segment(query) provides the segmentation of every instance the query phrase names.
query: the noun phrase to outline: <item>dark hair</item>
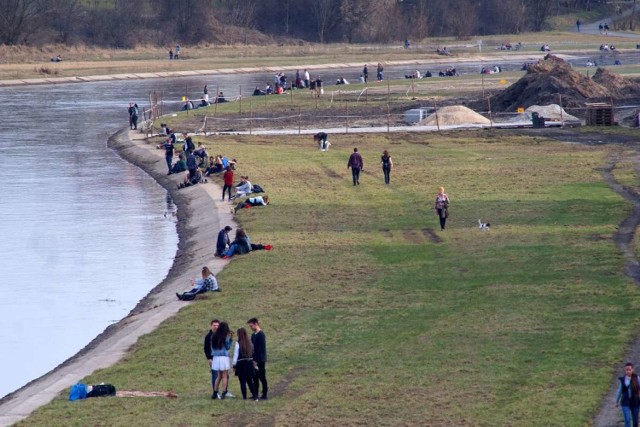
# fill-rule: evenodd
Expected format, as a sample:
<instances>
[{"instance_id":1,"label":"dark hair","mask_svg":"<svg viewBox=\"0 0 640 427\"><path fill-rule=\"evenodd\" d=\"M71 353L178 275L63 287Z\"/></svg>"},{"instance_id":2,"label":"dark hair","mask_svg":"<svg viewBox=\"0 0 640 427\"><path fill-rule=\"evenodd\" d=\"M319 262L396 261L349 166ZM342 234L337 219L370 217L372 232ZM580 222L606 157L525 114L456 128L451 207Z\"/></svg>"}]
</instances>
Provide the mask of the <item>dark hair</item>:
<instances>
[{"instance_id":1,"label":"dark hair","mask_svg":"<svg viewBox=\"0 0 640 427\"><path fill-rule=\"evenodd\" d=\"M246 237L246 233L242 228L238 228L236 231L236 234L235 239L242 238Z\"/></svg>"},{"instance_id":2,"label":"dark hair","mask_svg":"<svg viewBox=\"0 0 640 427\"><path fill-rule=\"evenodd\" d=\"M250 318L247 322L247 324L255 324L259 325L259 323L258 318L254 317L252 318Z\"/></svg>"},{"instance_id":3,"label":"dark hair","mask_svg":"<svg viewBox=\"0 0 640 427\"><path fill-rule=\"evenodd\" d=\"M632 367L634 366L633 363L629 362L628 361L625 365L626 368L628 366Z\"/></svg>"},{"instance_id":4,"label":"dark hair","mask_svg":"<svg viewBox=\"0 0 640 427\"><path fill-rule=\"evenodd\" d=\"M237 340L239 344L241 354L245 357L251 357L253 352L253 347L246 330L244 327L237 329Z\"/></svg>"},{"instance_id":5,"label":"dark hair","mask_svg":"<svg viewBox=\"0 0 640 427\"><path fill-rule=\"evenodd\" d=\"M355 147L353 151L355 152L358 152L358 149L356 148Z\"/></svg>"},{"instance_id":6,"label":"dark hair","mask_svg":"<svg viewBox=\"0 0 640 427\"><path fill-rule=\"evenodd\" d=\"M224 230L227 231L231 231L232 229L232 227L231 227L227 225L227 226L224 227Z\"/></svg>"},{"instance_id":7,"label":"dark hair","mask_svg":"<svg viewBox=\"0 0 640 427\"><path fill-rule=\"evenodd\" d=\"M221 349L225 347L225 344L230 332L229 325L225 322L221 322L218 328L212 337L211 341L211 345L212 349Z\"/></svg>"},{"instance_id":8,"label":"dark hair","mask_svg":"<svg viewBox=\"0 0 640 427\"><path fill-rule=\"evenodd\" d=\"M389 155L388 150L384 150L383 153L383 154L385 157L389 157Z\"/></svg>"},{"instance_id":9,"label":"dark hair","mask_svg":"<svg viewBox=\"0 0 640 427\"><path fill-rule=\"evenodd\" d=\"M219 323L221 322L217 319L213 319L210 323L211 324L215 323Z\"/></svg>"}]
</instances>

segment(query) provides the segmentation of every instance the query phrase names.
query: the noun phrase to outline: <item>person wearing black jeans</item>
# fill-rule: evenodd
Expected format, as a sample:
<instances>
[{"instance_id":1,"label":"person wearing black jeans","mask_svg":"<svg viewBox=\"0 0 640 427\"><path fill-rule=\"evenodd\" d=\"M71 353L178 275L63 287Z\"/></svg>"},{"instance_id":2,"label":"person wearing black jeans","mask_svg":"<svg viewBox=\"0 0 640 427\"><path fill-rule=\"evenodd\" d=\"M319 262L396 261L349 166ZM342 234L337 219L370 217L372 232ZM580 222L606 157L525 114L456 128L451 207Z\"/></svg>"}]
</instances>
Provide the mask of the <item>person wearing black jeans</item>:
<instances>
[{"instance_id":1,"label":"person wearing black jeans","mask_svg":"<svg viewBox=\"0 0 640 427\"><path fill-rule=\"evenodd\" d=\"M383 150L383 154L381 157L381 163L384 176L385 184L389 184L390 182L390 172L393 166L393 162L390 155L387 150Z\"/></svg>"},{"instance_id":2,"label":"person wearing black jeans","mask_svg":"<svg viewBox=\"0 0 640 427\"><path fill-rule=\"evenodd\" d=\"M448 196L444 192L444 188L439 186L439 191L436 196L435 205L435 209L439 218L441 229L441 231L445 229L446 221L448 214L448 210L449 200Z\"/></svg>"},{"instance_id":3,"label":"person wearing black jeans","mask_svg":"<svg viewBox=\"0 0 640 427\"><path fill-rule=\"evenodd\" d=\"M363 160L357 148L354 148L353 152L349 158L347 168L351 168L352 172L353 184L354 186L359 185L359 176L360 172L363 168Z\"/></svg>"},{"instance_id":4,"label":"person wearing black jeans","mask_svg":"<svg viewBox=\"0 0 640 427\"><path fill-rule=\"evenodd\" d=\"M262 394L260 399L267 400L268 385L266 377L266 370L265 365L267 360L266 345L266 337L259 324L258 319L254 317L247 322L252 331L251 341L253 346L253 360L257 370L255 378L254 376L255 391L258 392L260 383L262 383Z\"/></svg>"}]
</instances>

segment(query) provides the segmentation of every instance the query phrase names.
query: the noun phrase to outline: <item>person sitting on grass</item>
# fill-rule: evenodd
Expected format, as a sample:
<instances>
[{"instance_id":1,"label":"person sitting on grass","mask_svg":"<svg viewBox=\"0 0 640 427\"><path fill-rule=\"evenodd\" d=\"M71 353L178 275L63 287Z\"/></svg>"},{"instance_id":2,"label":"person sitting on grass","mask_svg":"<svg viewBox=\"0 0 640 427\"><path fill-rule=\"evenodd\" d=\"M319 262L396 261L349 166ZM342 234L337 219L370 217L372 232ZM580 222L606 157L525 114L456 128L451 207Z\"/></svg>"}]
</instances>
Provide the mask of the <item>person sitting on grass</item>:
<instances>
[{"instance_id":1,"label":"person sitting on grass","mask_svg":"<svg viewBox=\"0 0 640 427\"><path fill-rule=\"evenodd\" d=\"M186 171L187 169L186 159L184 153L180 153L179 155L179 159L173 166L171 170L172 174Z\"/></svg>"},{"instance_id":2,"label":"person sitting on grass","mask_svg":"<svg viewBox=\"0 0 640 427\"><path fill-rule=\"evenodd\" d=\"M256 197L251 197L242 202L238 203L235 208L232 209L232 213L236 213L239 210L245 208L250 208L256 206L265 206L269 204L269 200L268 196L260 196Z\"/></svg>"},{"instance_id":3,"label":"person sitting on grass","mask_svg":"<svg viewBox=\"0 0 640 427\"><path fill-rule=\"evenodd\" d=\"M217 280L207 266L203 267L201 272L202 278L195 280L191 279L192 289L189 290L182 293L175 293L179 300L186 301L195 299L196 295L210 291L213 292L219 292L220 290L218 285Z\"/></svg>"},{"instance_id":4,"label":"person sitting on grass","mask_svg":"<svg viewBox=\"0 0 640 427\"><path fill-rule=\"evenodd\" d=\"M219 231L217 238L216 247L216 251L214 256L218 257L222 257L224 252L227 250L231 243L229 236L229 232L233 229L228 225Z\"/></svg>"},{"instance_id":5,"label":"person sitting on grass","mask_svg":"<svg viewBox=\"0 0 640 427\"><path fill-rule=\"evenodd\" d=\"M223 254L222 258L226 259L230 258L236 254L245 254L251 252L252 249L250 241L244 230L241 228L237 228L236 235L234 240L229 247Z\"/></svg>"},{"instance_id":6,"label":"person sitting on grass","mask_svg":"<svg viewBox=\"0 0 640 427\"><path fill-rule=\"evenodd\" d=\"M235 198L244 197L251 193L252 191L252 185L248 178L248 176L241 176L241 182L236 187L236 193L234 197L235 200Z\"/></svg>"},{"instance_id":7,"label":"person sitting on grass","mask_svg":"<svg viewBox=\"0 0 640 427\"><path fill-rule=\"evenodd\" d=\"M200 169L196 168L195 170L188 170L185 175L184 182L179 185L178 188L183 188L198 184L199 183L205 183L208 181L204 178Z\"/></svg>"}]
</instances>

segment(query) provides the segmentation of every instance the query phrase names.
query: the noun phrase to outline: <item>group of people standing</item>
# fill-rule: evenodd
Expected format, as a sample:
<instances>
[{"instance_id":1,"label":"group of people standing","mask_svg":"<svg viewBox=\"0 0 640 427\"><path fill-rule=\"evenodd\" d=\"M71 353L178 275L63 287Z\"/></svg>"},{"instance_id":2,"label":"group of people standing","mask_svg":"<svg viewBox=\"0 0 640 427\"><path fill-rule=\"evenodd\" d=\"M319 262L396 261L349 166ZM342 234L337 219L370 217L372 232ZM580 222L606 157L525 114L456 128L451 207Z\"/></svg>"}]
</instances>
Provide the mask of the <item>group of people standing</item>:
<instances>
[{"instance_id":1,"label":"group of people standing","mask_svg":"<svg viewBox=\"0 0 640 427\"><path fill-rule=\"evenodd\" d=\"M440 187L436 195L434 208L440 223L441 231L445 231L446 221L449 215L449 197L444 191L444 187ZM347 163L347 169L351 168L352 174L353 185L356 186L360 185L360 173L364 168L364 161L356 146L350 156ZM393 161L388 150L384 150L380 158L384 179L386 185L390 184L390 175L393 168ZM326 133L315 134L313 139L320 144L328 138Z\"/></svg>"},{"instance_id":2,"label":"group of people standing","mask_svg":"<svg viewBox=\"0 0 640 427\"><path fill-rule=\"evenodd\" d=\"M266 375L266 364L267 360L266 337L259 323L258 318L250 318L247 323L252 332L250 339L244 327L237 329L232 361L230 357L234 335L227 322L222 322L217 319L211 320L210 329L204 339L203 350L211 372L211 381L213 392L210 398L222 400L228 397L236 397L228 392L229 378L229 372L232 368L238 378L243 399L247 399L247 387L248 385L251 401L268 400L268 385ZM262 393L260 394L260 386L262 386Z\"/></svg>"}]
</instances>

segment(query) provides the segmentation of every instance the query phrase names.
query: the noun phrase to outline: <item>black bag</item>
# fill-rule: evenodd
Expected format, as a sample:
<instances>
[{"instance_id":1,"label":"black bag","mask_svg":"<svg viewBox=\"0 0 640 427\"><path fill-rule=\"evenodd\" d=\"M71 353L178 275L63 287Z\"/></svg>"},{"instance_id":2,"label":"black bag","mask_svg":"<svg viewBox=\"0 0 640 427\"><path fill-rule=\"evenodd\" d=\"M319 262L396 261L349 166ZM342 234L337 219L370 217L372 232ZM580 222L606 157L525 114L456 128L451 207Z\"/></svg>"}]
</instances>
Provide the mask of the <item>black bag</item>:
<instances>
[{"instance_id":1,"label":"black bag","mask_svg":"<svg viewBox=\"0 0 640 427\"><path fill-rule=\"evenodd\" d=\"M112 396L116 396L116 389L114 385L108 384L98 384L93 386L92 390L87 394L87 397L95 397Z\"/></svg>"}]
</instances>

